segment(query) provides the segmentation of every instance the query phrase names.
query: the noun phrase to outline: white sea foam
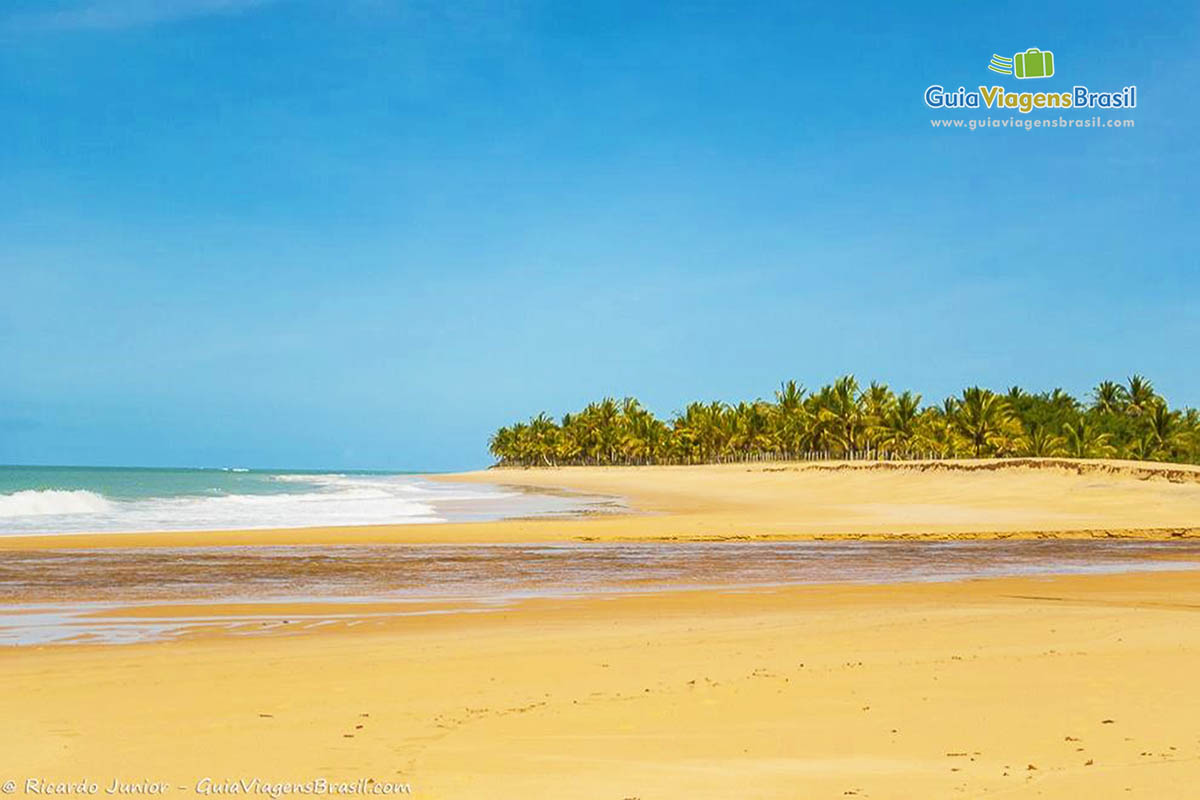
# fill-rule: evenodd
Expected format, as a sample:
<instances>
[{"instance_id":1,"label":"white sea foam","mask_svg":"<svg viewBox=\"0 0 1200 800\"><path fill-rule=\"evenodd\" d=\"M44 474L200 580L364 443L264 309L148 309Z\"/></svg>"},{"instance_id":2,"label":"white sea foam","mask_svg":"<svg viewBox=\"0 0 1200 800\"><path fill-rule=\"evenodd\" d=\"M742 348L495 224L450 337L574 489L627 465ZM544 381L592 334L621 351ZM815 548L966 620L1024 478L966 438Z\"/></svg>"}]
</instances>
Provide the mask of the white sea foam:
<instances>
[{"instance_id":1,"label":"white sea foam","mask_svg":"<svg viewBox=\"0 0 1200 800\"><path fill-rule=\"evenodd\" d=\"M0 518L9 518L54 515L100 514L111 512L112 504L99 494L84 490L52 490L24 490L9 494L0 494Z\"/></svg>"},{"instance_id":2,"label":"white sea foam","mask_svg":"<svg viewBox=\"0 0 1200 800\"><path fill-rule=\"evenodd\" d=\"M590 505L586 499L534 496L493 487L434 483L411 476L318 474L314 475L270 475L271 480L297 485L281 492L144 497L136 499L108 498L88 490L26 490L0 496L0 534L248 529L447 522L566 512Z\"/></svg>"}]
</instances>

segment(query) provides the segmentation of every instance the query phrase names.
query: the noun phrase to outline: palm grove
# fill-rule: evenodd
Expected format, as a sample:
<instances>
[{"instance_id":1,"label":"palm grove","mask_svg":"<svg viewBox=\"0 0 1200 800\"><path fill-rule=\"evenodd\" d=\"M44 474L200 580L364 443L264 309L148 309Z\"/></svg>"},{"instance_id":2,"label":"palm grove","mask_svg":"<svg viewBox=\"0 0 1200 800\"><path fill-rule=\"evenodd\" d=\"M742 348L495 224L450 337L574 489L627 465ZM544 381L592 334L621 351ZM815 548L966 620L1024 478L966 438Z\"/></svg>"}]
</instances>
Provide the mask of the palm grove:
<instances>
[{"instance_id":1,"label":"palm grove","mask_svg":"<svg viewBox=\"0 0 1200 800\"><path fill-rule=\"evenodd\" d=\"M667 421L659 419L633 398L605 399L556 421L546 413L499 429L490 439L490 451L502 466L689 464L772 460L952 458L963 457L1035 457L1120 458L1200 463L1200 413L1195 409L1172 410L1147 379L1137 374L1124 383L1102 381L1085 403L1060 389L1034 394L1015 387L1002 394L974 386L938 405L922 406L922 396L909 391L897 394L886 385L874 382L864 388L850 374L811 393L792 380L782 384L772 401L693 403Z\"/></svg>"}]
</instances>

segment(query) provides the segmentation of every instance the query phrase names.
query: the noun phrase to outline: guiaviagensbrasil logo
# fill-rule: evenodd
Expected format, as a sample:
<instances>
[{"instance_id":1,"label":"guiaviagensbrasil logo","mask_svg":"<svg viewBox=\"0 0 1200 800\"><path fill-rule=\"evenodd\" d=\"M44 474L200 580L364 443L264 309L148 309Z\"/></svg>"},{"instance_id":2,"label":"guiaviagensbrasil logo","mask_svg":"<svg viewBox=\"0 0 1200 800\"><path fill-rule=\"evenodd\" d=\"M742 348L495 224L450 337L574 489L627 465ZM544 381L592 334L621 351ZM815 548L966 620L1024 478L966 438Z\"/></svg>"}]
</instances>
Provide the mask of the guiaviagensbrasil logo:
<instances>
[{"instance_id":1,"label":"guiaviagensbrasil logo","mask_svg":"<svg viewBox=\"0 0 1200 800\"><path fill-rule=\"evenodd\" d=\"M1019 79L1046 78L1053 76L1055 71L1053 53L1049 51L1043 51L1037 48L1030 48L1026 51L1017 53L1011 58L993 54L988 69L994 72L1014 76Z\"/></svg>"},{"instance_id":2,"label":"guiaviagensbrasil logo","mask_svg":"<svg viewBox=\"0 0 1200 800\"><path fill-rule=\"evenodd\" d=\"M1052 110L1058 113L1065 109L1131 109L1137 106L1137 85L1129 85L1114 91L1094 91L1085 85L1077 84L1057 90L1043 91L1011 91L1000 85L979 85L974 91L961 86L954 90L947 90L942 84L933 84L925 90L924 99L928 107L938 109L973 109L1012 110L1024 114ZM1059 65L1053 51L1030 47L1009 57L994 53L986 67L993 73L1022 80L1057 78Z\"/></svg>"}]
</instances>

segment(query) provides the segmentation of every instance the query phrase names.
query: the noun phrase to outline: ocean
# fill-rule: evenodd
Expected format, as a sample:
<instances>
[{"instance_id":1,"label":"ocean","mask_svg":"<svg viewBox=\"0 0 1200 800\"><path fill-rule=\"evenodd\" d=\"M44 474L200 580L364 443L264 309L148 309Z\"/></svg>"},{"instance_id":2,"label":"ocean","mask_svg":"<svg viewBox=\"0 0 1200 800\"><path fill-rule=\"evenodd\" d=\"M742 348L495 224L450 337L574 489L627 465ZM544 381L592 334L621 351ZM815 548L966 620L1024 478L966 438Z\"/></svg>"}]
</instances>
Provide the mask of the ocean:
<instances>
[{"instance_id":1,"label":"ocean","mask_svg":"<svg viewBox=\"0 0 1200 800\"><path fill-rule=\"evenodd\" d=\"M514 488L435 482L413 473L292 471L288 470L15 466L0 466L0 535L275 528L344 525L427 523L485 520L519 516L560 515L612 507L609 499L557 494L534 494Z\"/></svg>"}]
</instances>

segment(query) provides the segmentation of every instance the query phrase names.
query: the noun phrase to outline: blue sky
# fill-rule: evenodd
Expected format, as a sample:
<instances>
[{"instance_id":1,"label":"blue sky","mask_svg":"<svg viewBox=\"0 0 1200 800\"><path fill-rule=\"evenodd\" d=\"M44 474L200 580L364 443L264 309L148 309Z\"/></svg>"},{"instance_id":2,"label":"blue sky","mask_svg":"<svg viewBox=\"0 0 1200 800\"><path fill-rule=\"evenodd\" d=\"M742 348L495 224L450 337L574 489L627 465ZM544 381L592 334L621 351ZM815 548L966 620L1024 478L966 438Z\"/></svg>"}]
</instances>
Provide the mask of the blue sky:
<instances>
[{"instance_id":1,"label":"blue sky","mask_svg":"<svg viewBox=\"0 0 1200 800\"><path fill-rule=\"evenodd\" d=\"M393 3L380 0L16 0L0 12L0 463L452 468L487 464L486 437L496 425L543 410L559 414L600 396L633 394L664 415L692 400L765 397L786 377L814 386L847 372L917 389L933 401L970 383L1086 392L1097 380L1144 371L1175 404L1200 404L1197 297L1197 7L1194 3L904 4ZM933 131L931 117L985 117L985 112L931 112L921 98L930 83L1022 89L1139 88L1134 131ZM989 57L1035 46L1054 51L1058 76L1034 83L987 72Z\"/></svg>"}]
</instances>

